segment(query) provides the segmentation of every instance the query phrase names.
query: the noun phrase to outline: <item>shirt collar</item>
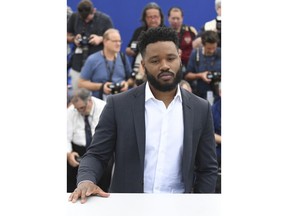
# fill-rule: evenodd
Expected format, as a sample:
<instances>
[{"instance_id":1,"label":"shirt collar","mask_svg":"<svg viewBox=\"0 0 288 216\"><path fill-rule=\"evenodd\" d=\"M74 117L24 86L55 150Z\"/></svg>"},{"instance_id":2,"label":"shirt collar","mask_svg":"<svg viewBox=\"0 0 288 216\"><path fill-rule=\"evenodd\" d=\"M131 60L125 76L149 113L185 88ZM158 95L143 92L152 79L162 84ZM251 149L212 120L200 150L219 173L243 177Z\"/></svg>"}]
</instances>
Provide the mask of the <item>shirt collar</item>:
<instances>
[{"instance_id":1,"label":"shirt collar","mask_svg":"<svg viewBox=\"0 0 288 216\"><path fill-rule=\"evenodd\" d=\"M95 108L95 104L92 98L91 97L92 106L90 111L89 116L93 116L94 108Z\"/></svg>"},{"instance_id":2,"label":"shirt collar","mask_svg":"<svg viewBox=\"0 0 288 216\"><path fill-rule=\"evenodd\" d=\"M148 82L146 82L145 91L145 102L146 102L150 99L156 99L153 94L149 86ZM174 98L174 100L178 98L179 98L180 102L182 102L182 97L179 84L177 86L177 90L176 94Z\"/></svg>"}]
</instances>

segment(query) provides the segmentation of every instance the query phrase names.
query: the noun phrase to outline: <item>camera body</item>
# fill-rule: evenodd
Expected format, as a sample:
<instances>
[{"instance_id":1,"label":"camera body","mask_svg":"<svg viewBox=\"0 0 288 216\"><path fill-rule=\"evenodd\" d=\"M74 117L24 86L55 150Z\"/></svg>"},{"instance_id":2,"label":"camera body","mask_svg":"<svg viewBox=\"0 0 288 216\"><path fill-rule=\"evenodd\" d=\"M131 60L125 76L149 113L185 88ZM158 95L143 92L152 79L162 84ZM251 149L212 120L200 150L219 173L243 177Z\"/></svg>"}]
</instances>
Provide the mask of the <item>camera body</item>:
<instances>
[{"instance_id":1,"label":"camera body","mask_svg":"<svg viewBox=\"0 0 288 216\"><path fill-rule=\"evenodd\" d=\"M81 33L81 39L80 37L79 42L82 48L83 47L90 45L89 44L89 42L90 36L88 35L84 32Z\"/></svg>"},{"instance_id":2,"label":"camera body","mask_svg":"<svg viewBox=\"0 0 288 216\"><path fill-rule=\"evenodd\" d=\"M121 83L112 83L108 86L111 90L111 94L115 94L120 93L120 91L122 87Z\"/></svg>"},{"instance_id":3,"label":"camera body","mask_svg":"<svg viewBox=\"0 0 288 216\"><path fill-rule=\"evenodd\" d=\"M138 41L132 41L130 48L136 53L138 53L139 49L138 51Z\"/></svg>"},{"instance_id":4,"label":"camera body","mask_svg":"<svg viewBox=\"0 0 288 216\"><path fill-rule=\"evenodd\" d=\"M213 71L212 71L208 73L207 76L208 79L212 79L212 81L221 81L221 72Z\"/></svg>"},{"instance_id":5,"label":"camera body","mask_svg":"<svg viewBox=\"0 0 288 216\"><path fill-rule=\"evenodd\" d=\"M216 19L216 28L219 39L218 46L221 47L221 20Z\"/></svg>"},{"instance_id":6,"label":"camera body","mask_svg":"<svg viewBox=\"0 0 288 216\"><path fill-rule=\"evenodd\" d=\"M221 32L221 20L216 19L216 26L217 32Z\"/></svg>"},{"instance_id":7,"label":"camera body","mask_svg":"<svg viewBox=\"0 0 288 216\"><path fill-rule=\"evenodd\" d=\"M142 84L143 82L144 84L144 75L140 73L137 71L133 71L131 75L131 77L135 82L136 86L138 86Z\"/></svg>"},{"instance_id":8,"label":"camera body","mask_svg":"<svg viewBox=\"0 0 288 216\"><path fill-rule=\"evenodd\" d=\"M81 39L80 37L79 42L83 52L82 53L82 63L84 64L89 54L89 45L90 35L89 35L84 32L81 33Z\"/></svg>"}]
</instances>

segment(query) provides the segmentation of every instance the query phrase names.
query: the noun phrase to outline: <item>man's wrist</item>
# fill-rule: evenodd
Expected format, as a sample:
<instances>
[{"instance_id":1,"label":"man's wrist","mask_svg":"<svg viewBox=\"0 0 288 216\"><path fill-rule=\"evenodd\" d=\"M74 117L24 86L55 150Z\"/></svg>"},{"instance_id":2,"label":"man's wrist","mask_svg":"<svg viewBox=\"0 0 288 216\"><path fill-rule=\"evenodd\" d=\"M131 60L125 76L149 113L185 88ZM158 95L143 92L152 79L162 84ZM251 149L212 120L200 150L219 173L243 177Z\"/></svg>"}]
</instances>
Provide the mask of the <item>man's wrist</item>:
<instances>
[{"instance_id":1,"label":"man's wrist","mask_svg":"<svg viewBox=\"0 0 288 216\"><path fill-rule=\"evenodd\" d=\"M77 185L77 187L82 183L86 182L90 182L94 184L96 184L92 181L88 180L82 180L84 181L80 181Z\"/></svg>"}]
</instances>

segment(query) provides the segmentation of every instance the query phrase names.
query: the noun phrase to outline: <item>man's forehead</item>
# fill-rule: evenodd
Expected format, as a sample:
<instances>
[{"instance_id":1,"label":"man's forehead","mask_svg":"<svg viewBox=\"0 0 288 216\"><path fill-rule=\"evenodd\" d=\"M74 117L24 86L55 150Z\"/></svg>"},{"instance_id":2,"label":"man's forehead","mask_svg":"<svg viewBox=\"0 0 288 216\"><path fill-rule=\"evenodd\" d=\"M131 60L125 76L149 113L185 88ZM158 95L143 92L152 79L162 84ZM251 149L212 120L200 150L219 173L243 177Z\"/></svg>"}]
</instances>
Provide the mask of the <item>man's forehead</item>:
<instances>
[{"instance_id":1,"label":"man's forehead","mask_svg":"<svg viewBox=\"0 0 288 216\"><path fill-rule=\"evenodd\" d=\"M177 53L177 49L175 43L171 41L159 41L157 42L148 44L146 47L146 55L154 55L158 53L164 54L165 53L171 53L171 54L175 53L175 54Z\"/></svg>"},{"instance_id":2,"label":"man's forehead","mask_svg":"<svg viewBox=\"0 0 288 216\"><path fill-rule=\"evenodd\" d=\"M170 47L172 48L176 48L175 44L173 43L175 42L169 41L156 41L158 42L151 43L146 46L146 50L151 49L158 49L159 51L164 51L166 50L159 50L159 46L160 47L165 46L168 48Z\"/></svg>"},{"instance_id":3,"label":"man's forehead","mask_svg":"<svg viewBox=\"0 0 288 216\"><path fill-rule=\"evenodd\" d=\"M80 106L84 104L84 101L79 98L78 99L78 100L73 103L75 107L76 106Z\"/></svg>"}]
</instances>

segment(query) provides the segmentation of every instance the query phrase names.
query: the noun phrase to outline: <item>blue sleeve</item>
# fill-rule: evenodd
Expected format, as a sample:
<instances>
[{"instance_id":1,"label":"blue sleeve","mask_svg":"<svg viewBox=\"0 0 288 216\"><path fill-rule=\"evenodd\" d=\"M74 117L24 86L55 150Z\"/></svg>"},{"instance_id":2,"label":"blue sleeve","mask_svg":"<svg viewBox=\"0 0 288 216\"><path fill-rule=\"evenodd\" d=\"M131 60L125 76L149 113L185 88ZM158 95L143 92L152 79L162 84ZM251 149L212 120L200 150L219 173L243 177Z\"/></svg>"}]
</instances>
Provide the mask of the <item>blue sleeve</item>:
<instances>
[{"instance_id":1,"label":"blue sleeve","mask_svg":"<svg viewBox=\"0 0 288 216\"><path fill-rule=\"evenodd\" d=\"M80 78L84 79L85 80L91 80L92 78L92 73L93 73L92 69L94 58L93 59L93 54L89 56L85 62L81 70L80 74Z\"/></svg>"},{"instance_id":2,"label":"blue sleeve","mask_svg":"<svg viewBox=\"0 0 288 216\"><path fill-rule=\"evenodd\" d=\"M132 69L130 61L126 54L125 55L126 63L125 67L125 71L127 79L129 79L130 78L132 73Z\"/></svg>"}]
</instances>

